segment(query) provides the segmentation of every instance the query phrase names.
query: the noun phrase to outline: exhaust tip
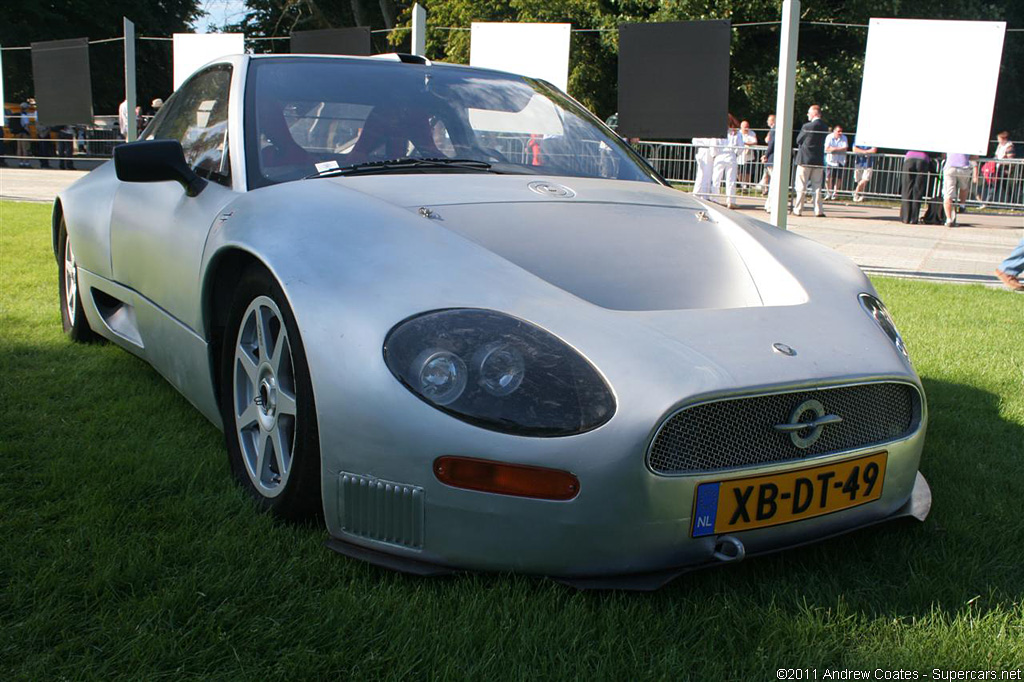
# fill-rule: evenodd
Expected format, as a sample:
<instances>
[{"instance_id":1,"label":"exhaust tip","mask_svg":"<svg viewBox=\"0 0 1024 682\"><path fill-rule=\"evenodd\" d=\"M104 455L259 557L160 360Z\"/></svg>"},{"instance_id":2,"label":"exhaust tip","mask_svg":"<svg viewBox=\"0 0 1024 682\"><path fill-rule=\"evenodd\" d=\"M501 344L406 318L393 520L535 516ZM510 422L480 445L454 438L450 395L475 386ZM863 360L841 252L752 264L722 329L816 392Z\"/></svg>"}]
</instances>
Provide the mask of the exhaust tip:
<instances>
[{"instance_id":1,"label":"exhaust tip","mask_svg":"<svg viewBox=\"0 0 1024 682\"><path fill-rule=\"evenodd\" d=\"M742 561L745 557L745 548L742 542L738 538L728 535L718 537L713 554L713 558L723 563L736 562Z\"/></svg>"}]
</instances>

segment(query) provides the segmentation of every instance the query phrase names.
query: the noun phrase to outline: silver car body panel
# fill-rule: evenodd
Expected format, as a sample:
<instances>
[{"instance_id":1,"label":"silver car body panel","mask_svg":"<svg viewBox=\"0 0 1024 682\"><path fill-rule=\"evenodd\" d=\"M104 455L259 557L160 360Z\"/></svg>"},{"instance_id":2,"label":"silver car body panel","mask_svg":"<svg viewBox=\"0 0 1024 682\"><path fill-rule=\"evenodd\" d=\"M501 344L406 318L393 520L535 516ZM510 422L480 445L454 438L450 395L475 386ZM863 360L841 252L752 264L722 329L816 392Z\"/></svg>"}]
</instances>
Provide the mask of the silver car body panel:
<instances>
[{"instance_id":1,"label":"silver car body panel","mask_svg":"<svg viewBox=\"0 0 1024 682\"><path fill-rule=\"evenodd\" d=\"M876 292L854 263L824 246L658 184L569 177L466 174L362 176L297 181L245 192L242 95L247 58L234 58L229 132L233 187L211 186L191 199L174 183L128 186L105 164L59 196L79 263L85 313L93 329L149 362L219 427L209 297L221 258L240 253L264 265L282 286L301 333L315 395L322 459L322 496L328 532L350 545L439 566L583 577L647 572L710 562L717 538L689 538L695 486L722 475L659 476L646 467L646 453L657 428L679 407L699 400L877 381L911 382L922 394L921 425L912 435L893 443L814 459L821 464L884 449L889 455L881 500L801 522L741 533L749 553L765 552L868 525L905 511L915 488L927 419L920 382L911 365L860 306L858 294ZM554 438L522 437L481 429L434 409L397 382L382 357L383 340L396 323L424 312L448 307L496 310L535 323L575 348L599 370L613 391L618 410L607 424L582 435ZM432 462L447 454L569 470L580 479L580 494L567 503L512 497L447 487L434 477ZM416 544L390 541L386 524L361 532L351 482L365 482L387 509L390 489L417 491L421 526ZM105 318L94 290L132 306L139 344ZM575 196L539 194L528 186L537 180L570 187ZM807 466L799 461L743 469L746 476ZM794 357L772 351L776 342L796 349Z\"/></svg>"}]
</instances>

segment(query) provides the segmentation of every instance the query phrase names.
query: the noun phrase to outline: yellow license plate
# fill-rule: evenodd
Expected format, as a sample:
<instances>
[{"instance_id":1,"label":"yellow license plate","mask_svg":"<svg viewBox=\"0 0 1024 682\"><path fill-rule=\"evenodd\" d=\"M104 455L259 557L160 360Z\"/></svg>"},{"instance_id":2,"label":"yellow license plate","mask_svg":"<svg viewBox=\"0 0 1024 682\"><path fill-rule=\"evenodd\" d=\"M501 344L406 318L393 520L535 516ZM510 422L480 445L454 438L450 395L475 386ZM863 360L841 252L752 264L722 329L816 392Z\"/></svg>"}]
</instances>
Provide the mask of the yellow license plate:
<instances>
[{"instance_id":1,"label":"yellow license plate","mask_svg":"<svg viewBox=\"0 0 1024 682\"><path fill-rule=\"evenodd\" d=\"M694 507L692 537L699 537L773 526L823 515L869 503L881 498L887 458L885 451L863 457L805 469L761 476L698 484Z\"/></svg>"}]
</instances>

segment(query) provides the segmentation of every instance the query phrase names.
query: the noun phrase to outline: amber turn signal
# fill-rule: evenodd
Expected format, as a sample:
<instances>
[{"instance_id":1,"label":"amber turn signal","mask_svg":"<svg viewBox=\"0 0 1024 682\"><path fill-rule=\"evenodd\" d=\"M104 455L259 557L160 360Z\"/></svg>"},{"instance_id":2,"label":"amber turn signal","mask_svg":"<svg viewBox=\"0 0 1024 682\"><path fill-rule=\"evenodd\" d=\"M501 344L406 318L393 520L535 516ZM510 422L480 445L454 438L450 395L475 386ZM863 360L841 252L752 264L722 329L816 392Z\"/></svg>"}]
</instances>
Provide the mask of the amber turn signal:
<instances>
[{"instance_id":1,"label":"amber turn signal","mask_svg":"<svg viewBox=\"0 0 1024 682\"><path fill-rule=\"evenodd\" d=\"M560 500L570 500L578 494L580 486L578 479L570 472L533 466L517 465L466 457L443 456L435 460L433 467L435 475L439 481L450 486L484 492L541 499Z\"/></svg>"}]
</instances>

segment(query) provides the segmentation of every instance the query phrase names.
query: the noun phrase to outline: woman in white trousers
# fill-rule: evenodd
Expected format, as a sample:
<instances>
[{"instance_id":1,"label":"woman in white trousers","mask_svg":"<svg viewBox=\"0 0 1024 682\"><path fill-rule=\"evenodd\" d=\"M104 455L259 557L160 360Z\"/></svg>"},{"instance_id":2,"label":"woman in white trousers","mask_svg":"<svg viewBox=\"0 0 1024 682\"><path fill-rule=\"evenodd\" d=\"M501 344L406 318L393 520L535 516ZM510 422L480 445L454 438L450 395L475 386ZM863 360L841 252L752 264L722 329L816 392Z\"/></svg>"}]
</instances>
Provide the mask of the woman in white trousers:
<instances>
[{"instance_id":1,"label":"woman in white trousers","mask_svg":"<svg viewBox=\"0 0 1024 682\"><path fill-rule=\"evenodd\" d=\"M718 139L715 152L712 181L712 186L717 196L724 178L726 187L725 195L727 208L736 208L735 195L738 168L737 155L744 145L743 137L739 131L739 121L730 113L728 117L728 129L727 138Z\"/></svg>"},{"instance_id":2,"label":"woman in white trousers","mask_svg":"<svg viewBox=\"0 0 1024 682\"><path fill-rule=\"evenodd\" d=\"M714 151L717 140L713 138L692 138L692 145L697 149L695 157L696 161L696 171L693 189L693 193L696 198L707 200L711 192L711 182L715 155Z\"/></svg>"}]
</instances>

